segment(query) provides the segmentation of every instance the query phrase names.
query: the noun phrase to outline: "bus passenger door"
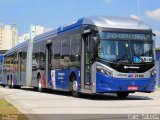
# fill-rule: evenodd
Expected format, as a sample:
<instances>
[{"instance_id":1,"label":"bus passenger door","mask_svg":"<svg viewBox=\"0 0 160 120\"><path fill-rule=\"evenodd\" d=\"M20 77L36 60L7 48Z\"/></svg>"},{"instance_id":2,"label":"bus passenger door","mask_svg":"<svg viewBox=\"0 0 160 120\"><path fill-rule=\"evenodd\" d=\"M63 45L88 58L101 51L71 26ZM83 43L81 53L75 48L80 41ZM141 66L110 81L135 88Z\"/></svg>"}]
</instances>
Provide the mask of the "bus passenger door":
<instances>
[{"instance_id":1,"label":"bus passenger door","mask_svg":"<svg viewBox=\"0 0 160 120\"><path fill-rule=\"evenodd\" d=\"M48 44L46 44L46 63L45 61L46 64L45 69L46 67L45 72L45 77L46 79L45 78L48 88L52 88L52 84L51 75L52 63L51 65L52 53L52 44L50 43ZM42 80L42 82L43 82L43 81Z\"/></svg>"},{"instance_id":2,"label":"bus passenger door","mask_svg":"<svg viewBox=\"0 0 160 120\"><path fill-rule=\"evenodd\" d=\"M18 53L18 82L19 84L17 85L22 85L22 80L21 78L22 74L21 76L22 69L21 68L22 64L21 66L22 61L21 63L22 56L22 52Z\"/></svg>"},{"instance_id":3,"label":"bus passenger door","mask_svg":"<svg viewBox=\"0 0 160 120\"><path fill-rule=\"evenodd\" d=\"M91 52L90 54L91 48L91 35L85 35L83 36L82 45L82 58L81 62L82 60L81 66L82 64L81 69L81 76L82 74L81 79L82 89L85 90L89 90L90 92L91 88L91 64L92 66L91 59Z\"/></svg>"}]
</instances>

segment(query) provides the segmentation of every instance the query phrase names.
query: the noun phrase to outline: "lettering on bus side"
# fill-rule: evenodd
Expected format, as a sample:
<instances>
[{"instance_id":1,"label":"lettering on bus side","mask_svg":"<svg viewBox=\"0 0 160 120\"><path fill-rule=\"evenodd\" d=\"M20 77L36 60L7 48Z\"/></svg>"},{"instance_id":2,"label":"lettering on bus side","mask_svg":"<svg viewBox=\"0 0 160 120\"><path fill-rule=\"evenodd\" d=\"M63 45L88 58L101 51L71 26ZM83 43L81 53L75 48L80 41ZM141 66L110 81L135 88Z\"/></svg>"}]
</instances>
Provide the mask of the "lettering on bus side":
<instances>
[{"instance_id":1,"label":"lettering on bus side","mask_svg":"<svg viewBox=\"0 0 160 120\"><path fill-rule=\"evenodd\" d=\"M63 73L59 72L58 75L58 79L64 79L65 73Z\"/></svg>"}]
</instances>

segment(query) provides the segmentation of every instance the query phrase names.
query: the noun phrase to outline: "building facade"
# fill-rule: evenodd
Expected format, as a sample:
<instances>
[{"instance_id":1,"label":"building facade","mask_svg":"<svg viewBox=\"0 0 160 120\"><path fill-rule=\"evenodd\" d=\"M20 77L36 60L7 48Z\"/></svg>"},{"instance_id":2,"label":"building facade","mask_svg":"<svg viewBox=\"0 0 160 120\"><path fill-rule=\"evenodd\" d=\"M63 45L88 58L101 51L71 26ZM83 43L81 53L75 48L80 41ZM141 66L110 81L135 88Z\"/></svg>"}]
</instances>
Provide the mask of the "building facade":
<instances>
[{"instance_id":1,"label":"building facade","mask_svg":"<svg viewBox=\"0 0 160 120\"><path fill-rule=\"evenodd\" d=\"M18 38L18 32L16 28L9 25L7 25L0 28L0 50L8 50L15 46Z\"/></svg>"},{"instance_id":2,"label":"building facade","mask_svg":"<svg viewBox=\"0 0 160 120\"><path fill-rule=\"evenodd\" d=\"M26 33L18 37L17 45L18 44L19 44L30 38L30 34L28 33Z\"/></svg>"},{"instance_id":3,"label":"building facade","mask_svg":"<svg viewBox=\"0 0 160 120\"><path fill-rule=\"evenodd\" d=\"M46 30L43 26L39 26L31 25L29 29L29 32L22 35L18 37L18 44L33 37L35 36L43 33L47 31Z\"/></svg>"}]
</instances>

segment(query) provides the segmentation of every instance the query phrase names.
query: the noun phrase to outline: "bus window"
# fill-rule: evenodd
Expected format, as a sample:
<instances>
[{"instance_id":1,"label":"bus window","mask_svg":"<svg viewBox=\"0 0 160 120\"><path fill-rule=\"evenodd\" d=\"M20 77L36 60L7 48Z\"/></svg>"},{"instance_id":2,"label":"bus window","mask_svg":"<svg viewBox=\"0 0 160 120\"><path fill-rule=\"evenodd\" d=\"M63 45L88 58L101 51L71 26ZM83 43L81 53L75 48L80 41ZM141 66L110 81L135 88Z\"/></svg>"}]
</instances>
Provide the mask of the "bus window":
<instances>
[{"instance_id":1,"label":"bus window","mask_svg":"<svg viewBox=\"0 0 160 120\"><path fill-rule=\"evenodd\" d=\"M75 34L71 36L70 39L71 48L70 55L70 65L73 66L80 66L80 55L81 41L81 35L79 34Z\"/></svg>"},{"instance_id":2,"label":"bus window","mask_svg":"<svg viewBox=\"0 0 160 120\"><path fill-rule=\"evenodd\" d=\"M26 59L27 61L27 48L25 48L23 54L23 58L25 66L26 66L26 61L27 63Z\"/></svg>"},{"instance_id":3,"label":"bus window","mask_svg":"<svg viewBox=\"0 0 160 120\"><path fill-rule=\"evenodd\" d=\"M52 68L56 69L60 68L60 58L61 44L61 40L60 39L57 39L53 40L52 44L53 48L52 46L52 52L53 54L51 64L52 64Z\"/></svg>"},{"instance_id":4,"label":"bus window","mask_svg":"<svg viewBox=\"0 0 160 120\"><path fill-rule=\"evenodd\" d=\"M37 69L39 65L39 44L36 44L35 42L33 49L33 56L32 57L33 61L32 66L33 69ZM24 55L24 57L25 57L25 56Z\"/></svg>"},{"instance_id":5,"label":"bus window","mask_svg":"<svg viewBox=\"0 0 160 120\"><path fill-rule=\"evenodd\" d=\"M64 37L63 39L62 37L62 49L61 54L60 65L65 68L69 66L69 60L70 62L69 55L69 51L70 47L69 44L70 46L69 42L68 37Z\"/></svg>"},{"instance_id":6,"label":"bus window","mask_svg":"<svg viewBox=\"0 0 160 120\"><path fill-rule=\"evenodd\" d=\"M45 66L45 50L44 43L43 42L39 44L40 46L39 60L39 68L43 70L44 70Z\"/></svg>"}]
</instances>

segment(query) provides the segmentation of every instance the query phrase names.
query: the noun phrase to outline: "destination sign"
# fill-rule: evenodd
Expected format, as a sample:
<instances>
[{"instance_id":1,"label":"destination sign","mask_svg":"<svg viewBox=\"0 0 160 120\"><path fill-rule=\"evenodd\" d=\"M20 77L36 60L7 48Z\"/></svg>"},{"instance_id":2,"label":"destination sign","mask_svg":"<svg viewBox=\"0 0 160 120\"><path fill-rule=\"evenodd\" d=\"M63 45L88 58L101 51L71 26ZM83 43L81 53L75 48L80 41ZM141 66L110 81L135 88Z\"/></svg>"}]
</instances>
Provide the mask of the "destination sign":
<instances>
[{"instance_id":1,"label":"destination sign","mask_svg":"<svg viewBox=\"0 0 160 120\"><path fill-rule=\"evenodd\" d=\"M101 32L100 34L100 38L111 39L126 39L141 40L150 40L151 39L151 35L149 34L145 34L141 33L143 34L139 33L125 33L111 32Z\"/></svg>"}]
</instances>

